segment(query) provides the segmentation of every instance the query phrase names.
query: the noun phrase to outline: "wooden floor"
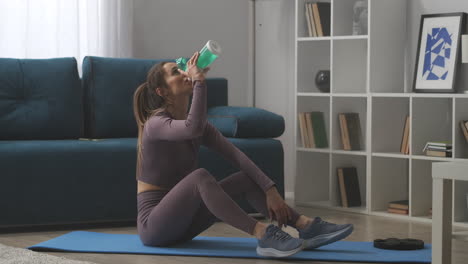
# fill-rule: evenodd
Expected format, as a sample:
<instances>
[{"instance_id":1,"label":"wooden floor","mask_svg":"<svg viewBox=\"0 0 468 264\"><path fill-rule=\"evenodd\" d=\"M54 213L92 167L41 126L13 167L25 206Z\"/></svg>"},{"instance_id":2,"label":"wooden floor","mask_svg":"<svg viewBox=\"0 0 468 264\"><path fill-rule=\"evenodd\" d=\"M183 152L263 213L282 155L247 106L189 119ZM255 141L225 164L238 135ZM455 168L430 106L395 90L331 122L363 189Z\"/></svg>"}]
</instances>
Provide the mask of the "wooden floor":
<instances>
[{"instance_id":1,"label":"wooden floor","mask_svg":"<svg viewBox=\"0 0 468 264\"><path fill-rule=\"evenodd\" d=\"M350 223L354 224L355 230L346 240L355 241L372 241L378 238L398 237L399 238L412 238L421 239L427 243L431 243L431 225L426 223L413 222L400 220L390 219L384 217L340 212L325 209L307 208L298 207L297 210L301 213L311 217L317 216L321 216L324 220L336 223ZM126 263L148 264L161 263L173 264L180 263L268 263L306 263L302 261L267 260L261 259L246 259L203 257L168 256L148 255L106 254L71 253L46 253L52 255L61 256L71 259L88 261L105 264ZM11 246L24 248L69 232L70 231L57 231L55 232L17 233L9 234L0 234L0 243ZM224 223L217 223L200 235L205 236L219 236L250 237L250 236ZM463 240L453 239L452 263L457 264L464 264L468 263L468 242ZM126 228L88 229L88 231L131 234L137 234L136 227L124 227ZM293 229L288 227L286 230L292 235L297 236L297 232ZM332 263L330 262L313 262L316 263Z\"/></svg>"}]
</instances>

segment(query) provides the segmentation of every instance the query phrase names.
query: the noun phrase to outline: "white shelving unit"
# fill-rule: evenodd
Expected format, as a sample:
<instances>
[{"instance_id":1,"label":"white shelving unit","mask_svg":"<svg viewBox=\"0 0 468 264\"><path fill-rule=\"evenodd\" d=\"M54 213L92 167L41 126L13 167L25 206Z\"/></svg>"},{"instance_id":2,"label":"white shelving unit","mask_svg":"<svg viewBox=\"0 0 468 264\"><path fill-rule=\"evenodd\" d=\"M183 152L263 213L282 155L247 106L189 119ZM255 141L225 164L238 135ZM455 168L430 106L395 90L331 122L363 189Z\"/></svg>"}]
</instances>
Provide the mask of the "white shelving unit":
<instances>
[{"instance_id":1,"label":"white shelving unit","mask_svg":"<svg viewBox=\"0 0 468 264\"><path fill-rule=\"evenodd\" d=\"M468 94L434 94L412 93L411 87L405 87L406 8L406 0L368 0L368 35L352 35L353 4L358 0L316 0L331 3L331 36L319 37L308 37L304 6L309 0L296 0L295 43L295 88L294 93L295 119L295 201L297 205L330 208L343 211L430 222L429 210L432 202L432 179L431 174L432 162L438 162L468 159L468 146L458 124L459 120L468 120ZM298 112L324 111L329 149L303 148L299 129ZM358 173L362 203L362 207L342 208L337 183L336 169L343 166L355 166ZM344 151L342 146L338 116L342 112L359 112L363 139L361 151ZM468 213L466 197L468 184L455 181L453 185L454 226L468 227ZM422 151L426 141L452 140L454 157L450 158L428 157ZM404 199L410 200L410 215L396 215L385 212L389 201ZM322 93L315 85L315 76L318 70L331 70L331 93ZM406 115L410 115L410 155L400 154L400 146Z\"/></svg>"}]
</instances>

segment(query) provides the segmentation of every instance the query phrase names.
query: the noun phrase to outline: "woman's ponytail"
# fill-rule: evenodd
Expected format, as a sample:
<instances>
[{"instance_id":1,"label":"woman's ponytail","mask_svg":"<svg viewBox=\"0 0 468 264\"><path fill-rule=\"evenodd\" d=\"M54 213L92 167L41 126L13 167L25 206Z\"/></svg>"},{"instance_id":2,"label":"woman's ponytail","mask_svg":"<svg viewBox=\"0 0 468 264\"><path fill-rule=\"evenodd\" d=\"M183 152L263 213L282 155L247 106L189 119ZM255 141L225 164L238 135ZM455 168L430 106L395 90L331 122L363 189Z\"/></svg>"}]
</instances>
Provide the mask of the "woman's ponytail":
<instances>
[{"instance_id":1,"label":"woman's ponytail","mask_svg":"<svg viewBox=\"0 0 468 264\"><path fill-rule=\"evenodd\" d=\"M146 103L144 98L145 92L148 86L147 82L142 83L136 90L134 94L133 101L133 106L134 116L137 124L138 130L137 151L137 155L136 178L140 174L142 154L142 138L143 130L146 119L144 112L142 109Z\"/></svg>"},{"instance_id":2,"label":"woman's ponytail","mask_svg":"<svg viewBox=\"0 0 468 264\"><path fill-rule=\"evenodd\" d=\"M156 93L156 88L167 88L163 66L168 62L161 62L150 69L147 75L147 79L145 82L138 86L133 95L133 111L138 130L137 156L136 177L140 176L141 168L141 161L143 157L142 152L142 139L144 127L145 124L150 117L160 112L165 110L166 104L166 100Z\"/></svg>"}]
</instances>

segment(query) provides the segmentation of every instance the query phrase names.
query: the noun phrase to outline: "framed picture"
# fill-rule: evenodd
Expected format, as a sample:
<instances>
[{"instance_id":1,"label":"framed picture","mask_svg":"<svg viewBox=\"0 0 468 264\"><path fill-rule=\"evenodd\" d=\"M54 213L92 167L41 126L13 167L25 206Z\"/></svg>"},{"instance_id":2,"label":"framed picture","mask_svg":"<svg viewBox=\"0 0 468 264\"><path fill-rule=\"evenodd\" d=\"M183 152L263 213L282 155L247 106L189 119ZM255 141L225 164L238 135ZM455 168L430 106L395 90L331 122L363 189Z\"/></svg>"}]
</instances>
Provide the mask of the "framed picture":
<instances>
[{"instance_id":1,"label":"framed picture","mask_svg":"<svg viewBox=\"0 0 468 264\"><path fill-rule=\"evenodd\" d=\"M421 16L420 28L414 77L413 92L455 92L455 84L460 61L460 48L461 36L465 31L465 27L466 13L449 13L445 14L429 14Z\"/></svg>"}]
</instances>

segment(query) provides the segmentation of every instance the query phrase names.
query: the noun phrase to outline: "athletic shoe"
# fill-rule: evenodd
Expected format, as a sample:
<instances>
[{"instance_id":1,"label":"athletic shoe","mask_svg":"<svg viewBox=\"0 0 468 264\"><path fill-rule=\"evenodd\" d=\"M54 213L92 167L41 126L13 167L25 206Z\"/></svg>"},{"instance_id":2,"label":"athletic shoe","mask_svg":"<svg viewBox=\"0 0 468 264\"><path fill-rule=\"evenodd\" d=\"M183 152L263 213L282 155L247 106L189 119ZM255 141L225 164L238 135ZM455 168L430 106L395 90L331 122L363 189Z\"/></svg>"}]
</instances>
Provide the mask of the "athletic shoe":
<instances>
[{"instance_id":1,"label":"athletic shoe","mask_svg":"<svg viewBox=\"0 0 468 264\"><path fill-rule=\"evenodd\" d=\"M291 236L287 233L282 230L276 225L271 224L267 226L265 233L259 241L258 239L258 245L256 250L258 255L264 256L275 257L286 257L297 253L303 249L303 239L295 238Z\"/></svg>"},{"instance_id":2,"label":"athletic shoe","mask_svg":"<svg viewBox=\"0 0 468 264\"><path fill-rule=\"evenodd\" d=\"M297 229L299 233L299 238L304 239L305 243L304 249L312 249L332 243L337 241L343 239L352 233L353 229L353 224L348 224L340 225L331 223L324 221L319 217L316 217L313 222L308 224L304 229Z\"/></svg>"}]
</instances>

